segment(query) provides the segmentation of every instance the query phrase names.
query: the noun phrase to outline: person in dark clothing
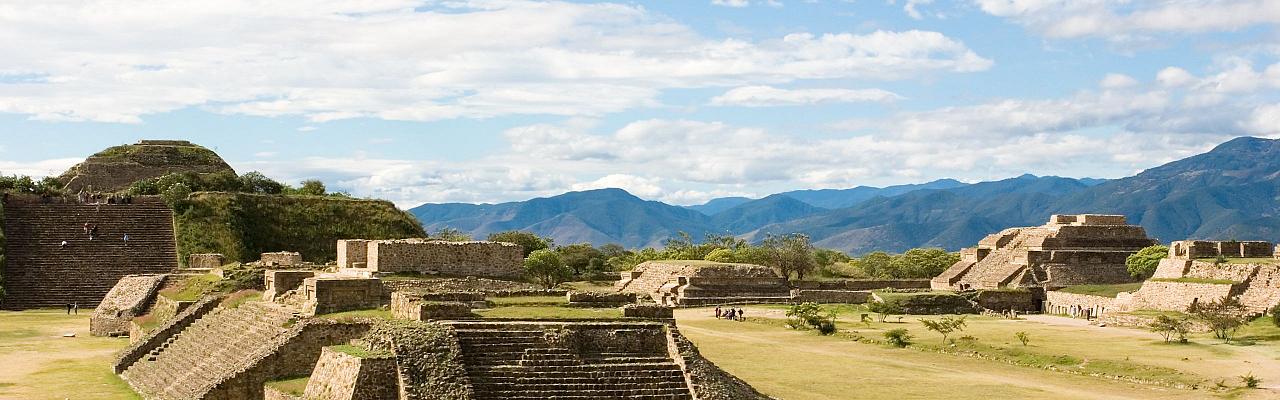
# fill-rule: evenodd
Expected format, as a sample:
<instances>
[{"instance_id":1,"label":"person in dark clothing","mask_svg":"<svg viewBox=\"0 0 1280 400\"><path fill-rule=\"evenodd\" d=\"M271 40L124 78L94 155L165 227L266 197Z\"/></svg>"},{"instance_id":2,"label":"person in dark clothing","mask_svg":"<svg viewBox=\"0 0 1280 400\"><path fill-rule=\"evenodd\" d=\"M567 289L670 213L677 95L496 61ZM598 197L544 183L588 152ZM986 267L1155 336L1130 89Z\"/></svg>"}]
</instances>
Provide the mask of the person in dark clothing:
<instances>
[{"instance_id":1,"label":"person in dark clothing","mask_svg":"<svg viewBox=\"0 0 1280 400\"><path fill-rule=\"evenodd\" d=\"M722 310L721 307L717 306L715 309L715 315L716 319L720 319L722 314Z\"/></svg>"},{"instance_id":2,"label":"person in dark clothing","mask_svg":"<svg viewBox=\"0 0 1280 400\"><path fill-rule=\"evenodd\" d=\"M739 308L738 310L737 308L736 314L737 320L742 321L746 320L743 314L743 310Z\"/></svg>"},{"instance_id":3,"label":"person in dark clothing","mask_svg":"<svg viewBox=\"0 0 1280 400\"><path fill-rule=\"evenodd\" d=\"M71 303L67 303L66 306L66 311L67 315L70 315L72 311L72 305Z\"/></svg>"},{"instance_id":4,"label":"person in dark clothing","mask_svg":"<svg viewBox=\"0 0 1280 400\"><path fill-rule=\"evenodd\" d=\"M94 240L98 233L98 226L95 224L90 226L89 238L90 240Z\"/></svg>"}]
</instances>

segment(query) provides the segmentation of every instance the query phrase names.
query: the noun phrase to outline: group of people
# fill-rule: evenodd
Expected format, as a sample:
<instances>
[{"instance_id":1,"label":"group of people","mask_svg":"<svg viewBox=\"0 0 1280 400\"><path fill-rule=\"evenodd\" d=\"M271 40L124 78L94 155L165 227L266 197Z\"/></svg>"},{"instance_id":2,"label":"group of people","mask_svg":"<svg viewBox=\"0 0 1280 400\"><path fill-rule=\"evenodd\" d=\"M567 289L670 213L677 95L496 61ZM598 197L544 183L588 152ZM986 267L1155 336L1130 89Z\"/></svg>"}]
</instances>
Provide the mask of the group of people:
<instances>
[{"instance_id":1,"label":"group of people","mask_svg":"<svg viewBox=\"0 0 1280 400\"><path fill-rule=\"evenodd\" d=\"M721 308L718 305L715 309L715 317L718 319L724 318L724 319L741 321L745 319L743 315L743 310L740 308L729 308L726 310Z\"/></svg>"},{"instance_id":2,"label":"group of people","mask_svg":"<svg viewBox=\"0 0 1280 400\"><path fill-rule=\"evenodd\" d=\"M77 198L81 204L131 204L133 199L131 195L111 194L94 193L83 191L79 191Z\"/></svg>"}]
</instances>

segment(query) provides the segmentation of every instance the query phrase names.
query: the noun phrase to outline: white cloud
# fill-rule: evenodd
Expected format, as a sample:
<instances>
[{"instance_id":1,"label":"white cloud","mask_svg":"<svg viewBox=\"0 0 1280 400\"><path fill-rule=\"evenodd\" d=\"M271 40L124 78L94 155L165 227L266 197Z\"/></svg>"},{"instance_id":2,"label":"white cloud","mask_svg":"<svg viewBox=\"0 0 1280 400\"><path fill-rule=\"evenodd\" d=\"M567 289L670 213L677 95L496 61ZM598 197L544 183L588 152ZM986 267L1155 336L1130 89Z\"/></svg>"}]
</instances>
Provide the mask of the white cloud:
<instances>
[{"instance_id":1,"label":"white cloud","mask_svg":"<svg viewBox=\"0 0 1280 400\"><path fill-rule=\"evenodd\" d=\"M1137 80L1127 75L1115 73L1111 73L1106 75L1100 83L1100 86L1107 89L1116 89L1130 87L1138 84Z\"/></svg>"},{"instance_id":2,"label":"white cloud","mask_svg":"<svg viewBox=\"0 0 1280 400\"><path fill-rule=\"evenodd\" d=\"M876 102L885 103L897 101L904 98L900 95L880 89L782 89L769 86L745 86L732 89L721 95L711 99L711 105L761 107L795 105L807 105L827 103L860 102Z\"/></svg>"},{"instance_id":3,"label":"white cloud","mask_svg":"<svg viewBox=\"0 0 1280 400\"><path fill-rule=\"evenodd\" d=\"M853 78L871 80L914 78L923 74L982 71L993 65L961 42L936 32L910 30L861 33L794 33L763 40L712 39L639 5L524 1L452 1L448 2L299 0L274 1L268 6L246 0L121 3L100 0L0 3L0 54L5 54L4 76L29 77L5 80L0 95L0 112L27 114L36 119L136 123L148 115L196 106L223 113L263 116L299 115L315 122L361 117L421 121L528 114L572 116L598 116L630 109L658 106L662 90L788 83L803 79ZM492 27L519 26L519 34Z\"/></svg>"},{"instance_id":4,"label":"white cloud","mask_svg":"<svg viewBox=\"0 0 1280 400\"><path fill-rule=\"evenodd\" d=\"M924 19L917 7L923 5L932 4L934 0L906 0L903 9L908 15L910 17L917 20Z\"/></svg>"},{"instance_id":5,"label":"white cloud","mask_svg":"<svg viewBox=\"0 0 1280 400\"><path fill-rule=\"evenodd\" d=\"M732 7L738 8L745 7L749 6L749 0L712 0L711 4L719 6Z\"/></svg>"},{"instance_id":6,"label":"white cloud","mask_svg":"<svg viewBox=\"0 0 1280 400\"><path fill-rule=\"evenodd\" d=\"M0 161L0 174L7 175L22 175L36 177L56 176L60 175L74 165L84 161L83 157L79 158L61 158L35 161L31 162Z\"/></svg>"},{"instance_id":7,"label":"white cloud","mask_svg":"<svg viewBox=\"0 0 1280 400\"><path fill-rule=\"evenodd\" d=\"M1144 1L1116 0L974 0L982 10L992 15L1009 18L1050 37L1067 38L1097 36L1118 40L1133 40L1134 36L1158 33L1181 33L1233 31L1256 25L1280 23L1280 2L1272 0L1157 0Z\"/></svg>"},{"instance_id":8,"label":"white cloud","mask_svg":"<svg viewBox=\"0 0 1280 400\"><path fill-rule=\"evenodd\" d=\"M1167 67L1158 72L1157 76L1157 80L1162 86L1169 87L1179 87L1184 86L1190 83L1195 79L1189 72L1184 69L1176 67Z\"/></svg>"}]
</instances>

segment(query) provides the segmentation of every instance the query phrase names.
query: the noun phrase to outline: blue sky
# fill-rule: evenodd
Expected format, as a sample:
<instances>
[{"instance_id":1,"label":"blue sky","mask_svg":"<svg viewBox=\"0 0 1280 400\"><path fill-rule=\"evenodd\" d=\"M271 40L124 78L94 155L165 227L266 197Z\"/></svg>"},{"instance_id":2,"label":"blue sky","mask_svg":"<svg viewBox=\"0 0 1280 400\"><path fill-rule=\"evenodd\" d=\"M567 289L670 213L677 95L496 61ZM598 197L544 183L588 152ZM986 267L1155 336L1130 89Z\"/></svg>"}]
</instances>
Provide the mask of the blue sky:
<instances>
[{"instance_id":1,"label":"blue sky","mask_svg":"<svg viewBox=\"0 0 1280 400\"><path fill-rule=\"evenodd\" d=\"M215 149L239 171L259 170L288 182L317 177L333 188L411 206L425 202L500 202L600 187L621 187L645 198L687 205L729 195L761 196L784 190L912 183L941 178L981 181L1027 174L1114 178L1200 152L1237 135L1280 137L1280 2L1261 0L1043 0L903 1L699 0L644 2L416 1L407 0L228 2L15 1L0 9L0 128L10 139L0 144L0 173L56 174L98 149L143 138L185 138Z\"/></svg>"}]
</instances>

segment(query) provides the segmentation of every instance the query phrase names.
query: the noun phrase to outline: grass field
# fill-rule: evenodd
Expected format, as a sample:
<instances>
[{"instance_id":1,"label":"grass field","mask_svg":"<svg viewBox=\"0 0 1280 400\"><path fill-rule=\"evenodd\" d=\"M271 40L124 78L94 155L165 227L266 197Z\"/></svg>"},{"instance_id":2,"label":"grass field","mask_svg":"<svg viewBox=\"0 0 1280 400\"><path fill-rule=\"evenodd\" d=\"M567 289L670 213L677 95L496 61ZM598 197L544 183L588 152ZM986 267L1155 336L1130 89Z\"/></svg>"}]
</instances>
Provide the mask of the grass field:
<instances>
[{"instance_id":1,"label":"grass field","mask_svg":"<svg viewBox=\"0 0 1280 400\"><path fill-rule=\"evenodd\" d=\"M715 320L708 309L678 310L681 330L699 345L707 357L761 389L783 399L882 398L907 387L910 391L900 397L989 398L1045 396L1040 390L1063 393L1057 398L1276 398L1280 392L1240 389L1239 375L1252 374L1261 378L1265 388L1280 385L1280 351L1274 342L1259 342L1252 346L1226 345L1203 335L1195 336L1192 344L1166 344L1157 335L1138 329L1091 327L1080 320L1036 315L1024 321L968 315L966 330L951 335L952 339L968 336L954 345L944 345L941 336L923 327L918 316L908 316L900 323L859 322L862 306L838 306L841 334L829 337L783 328L784 306L748 307L746 315L764 319L754 323ZM906 327L917 342L908 349L894 349L871 341L881 341L884 330ZM1259 320L1240 333L1240 337L1280 338L1280 331L1267 320ZM1138 379L1148 384L1136 384L1123 379L1086 376L1092 374ZM1015 332L1025 332L1031 340L1025 347L1016 339ZM836 388L827 388L820 382L824 376L839 382ZM841 397L841 389L860 388L854 397ZM962 378L970 380L950 389L941 386ZM788 371L783 379L770 375L769 371ZM1209 391L1219 381L1232 388ZM882 391L861 389L888 386ZM752 365L771 365L767 371ZM1177 389L1178 384L1199 390ZM973 381L975 373L985 377ZM847 383L853 376L859 383Z\"/></svg>"},{"instance_id":2,"label":"grass field","mask_svg":"<svg viewBox=\"0 0 1280 400\"><path fill-rule=\"evenodd\" d=\"M1061 289L1062 292L1069 293L1110 297L1115 298L1120 292L1135 292L1141 288L1142 282L1137 283L1115 284L1083 285L1071 286Z\"/></svg>"},{"instance_id":3,"label":"grass field","mask_svg":"<svg viewBox=\"0 0 1280 400\"><path fill-rule=\"evenodd\" d=\"M91 337L88 332L89 312L69 316L62 310L39 310L35 311L13 312L0 311L0 367L0 399L60 400L64 399L91 400L96 399L111 400L140 398L121 380L110 369L114 353L128 345L128 339ZM65 333L76 333L74 338L61 337Z\"/></svg>"}]
</instances>

